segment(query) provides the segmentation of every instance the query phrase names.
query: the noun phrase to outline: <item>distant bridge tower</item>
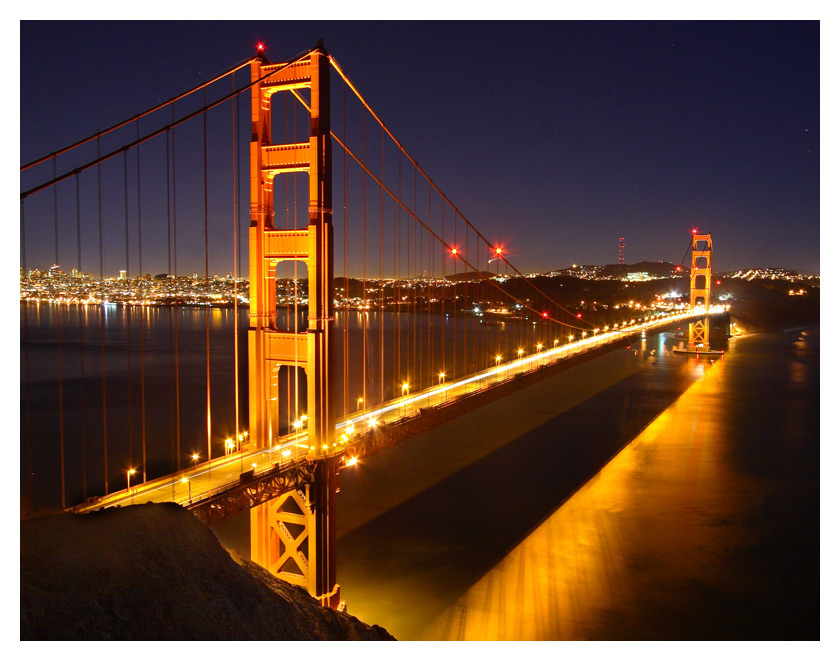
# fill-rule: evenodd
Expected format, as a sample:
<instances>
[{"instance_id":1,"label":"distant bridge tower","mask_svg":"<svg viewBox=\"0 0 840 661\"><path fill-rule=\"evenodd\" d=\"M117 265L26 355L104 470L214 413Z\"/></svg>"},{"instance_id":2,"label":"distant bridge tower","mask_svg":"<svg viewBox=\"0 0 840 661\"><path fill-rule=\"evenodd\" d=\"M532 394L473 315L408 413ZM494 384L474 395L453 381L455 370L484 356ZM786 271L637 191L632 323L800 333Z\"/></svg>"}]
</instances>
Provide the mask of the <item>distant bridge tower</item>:
<instances>
[{"instance_id":1,"label":"distant bridge tower","mask_svg":"<svg viewBox=\"0 0 840 661\"><path fill-rule=\"evenodd\" d=\"M707 314L702 318L693 322L689 325L688 346L690 350L700 349L709 350L709 320L708 315L711 298L711 265L712 245L711 234L696 234L696 229L692 241L692 257L690 273L690 303L692 307L703 306Z\"/></svg>"},{"instance_id":2,"label":"distant bridge tower","mask_svg":"<svg viewBox=\"0 0 840 661\"><path fill-rule=\"evenodd\" d=\"M625 245L624 241L625 241L624 237L620 237L618 245L619 251L619 264L624 264L624 249Z\"/></svg>"},{"instance_id":3,"label":"distant bridge tower","mask_svg":"<svg viewBox=\"0 0 840 661\"><path fill-rule=\"evenodd\" d=\"M254 561L288 582L303 586L324 605L336 608L339 603L335 556L335 495L337 483L337 459L326 455L334 443L334 418L332 388L333 253L330 112L329 92L330 66L327 53L320 44L310 54L290 64L273 64L262 58L251 63L252 137L250 153L251 224L249 229L250 325L248 336L250 448L269 448L276 443L281 424L278 396L278 371L282 365L295 369L303 365L307 387L308 458L312 462L314 479L304 492L294 491L251 509L251 556ZM278 331L276 312L276 268L281 261L301 261L306 264L309 279L308 326L305 332L293 333ZM308 142L276 145L271 142L271 96L278 92L287 92L309 87L311 128ZM309 223L305 229L279 230L273 226L273 189L276 176L305 171L309 176Z\"/></svg>"}]
</instances>

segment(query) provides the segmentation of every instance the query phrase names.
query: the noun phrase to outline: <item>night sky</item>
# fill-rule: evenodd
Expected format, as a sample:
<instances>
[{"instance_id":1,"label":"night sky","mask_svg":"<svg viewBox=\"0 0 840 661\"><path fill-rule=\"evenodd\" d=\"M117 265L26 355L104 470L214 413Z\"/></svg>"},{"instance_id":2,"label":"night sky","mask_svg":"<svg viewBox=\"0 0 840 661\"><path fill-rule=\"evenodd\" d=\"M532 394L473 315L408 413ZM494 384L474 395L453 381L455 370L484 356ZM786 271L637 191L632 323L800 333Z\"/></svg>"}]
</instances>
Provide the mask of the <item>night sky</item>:
<instances>
[{"instance_id":1,"label":"night sky","mask_svg":"<svg viewBox=\"0 0 840 661\"><path fill-rule=\"evenodd\" d=\"M251 56L258 40L266 41L268 58L279 62L315 45L320 38L393 133L460 210L490 239L505 242L513 262L523 270L547 270L571 265L617 263L619 236L625 237L625 261L660 260L680 262L692 227L713 234L716 270L781 266L816 275L820 269L820 28L818 22L325 22L251 21L245 22L21 22L20 163L25 163L166 100Z\"/></svg>"}]
</instances>

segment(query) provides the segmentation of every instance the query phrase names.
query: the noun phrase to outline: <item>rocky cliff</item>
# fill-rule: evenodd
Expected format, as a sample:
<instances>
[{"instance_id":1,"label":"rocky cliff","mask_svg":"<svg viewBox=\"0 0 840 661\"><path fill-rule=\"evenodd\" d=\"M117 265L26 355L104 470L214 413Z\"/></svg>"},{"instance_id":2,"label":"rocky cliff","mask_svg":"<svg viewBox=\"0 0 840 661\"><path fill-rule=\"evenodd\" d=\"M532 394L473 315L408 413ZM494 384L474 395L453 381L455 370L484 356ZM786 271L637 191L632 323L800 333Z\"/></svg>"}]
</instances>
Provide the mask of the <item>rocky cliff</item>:
<instances>
[{"instance_id":1,"label":"rocky cliff","mask_svg":"<svg viewBox=\"0 0 840 661\"><path fill-rule=\"evenodd\" d=\"M278 579L250 561L221 547L212 532L187 511L174 504L147 504L83 515L63 514L21 521L21 640L394 640L383 628L362 623L357 618L321 607L306 591Z\"/></svg>"}]
</instances>

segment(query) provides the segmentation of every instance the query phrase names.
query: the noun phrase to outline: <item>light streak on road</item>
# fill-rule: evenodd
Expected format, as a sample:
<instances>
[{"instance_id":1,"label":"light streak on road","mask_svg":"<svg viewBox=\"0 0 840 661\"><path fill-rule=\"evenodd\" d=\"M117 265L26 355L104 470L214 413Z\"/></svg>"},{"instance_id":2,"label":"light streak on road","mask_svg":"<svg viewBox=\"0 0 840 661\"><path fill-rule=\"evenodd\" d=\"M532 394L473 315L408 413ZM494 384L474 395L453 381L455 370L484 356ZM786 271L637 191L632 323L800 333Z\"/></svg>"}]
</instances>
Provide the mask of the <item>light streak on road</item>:
<instances>
[{"instance_id":1,"label":"light streak on road","mask_svg":"<svg viewBox=\"0 0 840 661\"><path fill-rule=\"evenodd\" d=\"M447 383L441 383L421 391L391 400L380 406L360 411L337 422L336 429L338 438L331 455L341 454L373 426L377 427L415 416L422 409L450 403L461 397L535 369L625 338L630 338L644 330L650 330L706 313L702 308L680 310L646 321L591 335L570 343L543 350ZM74 508L76 512L92 511L101 507L123 506L150 502L174 502L184 505L206 498L214 492L223 491L238 483L240 474L247 468L260 473L277 464L283 466L305 457L309 448L307 431L302 430L276 439L272 448L235 452L203 464L102 497L93 504ZM710 314L722 313L726 308L722 306L712 306Z\"/></svg>"}]
</instances>

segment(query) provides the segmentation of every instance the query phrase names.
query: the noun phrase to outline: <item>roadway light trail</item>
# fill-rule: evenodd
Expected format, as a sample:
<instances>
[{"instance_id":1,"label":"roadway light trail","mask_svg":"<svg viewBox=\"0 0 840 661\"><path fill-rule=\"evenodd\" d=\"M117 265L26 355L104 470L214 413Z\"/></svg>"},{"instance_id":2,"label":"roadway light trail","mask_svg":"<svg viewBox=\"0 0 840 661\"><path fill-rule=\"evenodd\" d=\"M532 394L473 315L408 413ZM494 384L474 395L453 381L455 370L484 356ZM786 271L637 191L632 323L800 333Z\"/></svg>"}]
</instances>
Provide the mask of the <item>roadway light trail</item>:
<instances>
[{"instance_id":1,"label":"roadway light trail","mask_svg":"<svg viewBox=\"0 0 840 661\"><path fill-rule=\"evenodd\" d=\"M475 374L447 383L441 378L439 384L413 394L405 395L373 409L362 410L337 422L336 429L338 438L332 454L341 454L352 448L360 436L355 435L357 427L364 432L416 415L421 408L438 406L529 371L538 366L555 362L639 333L706 313L701 309L683 309L642 322L602 332L597 329L590 335L566 344L558 345L524 357L522 349L517 359L504 363L496 356L496 365ZM202 465L110 495L101 499L94 505L77 508L79 512L90 511L98 508L149 502L175 502L183 505L203 499L216 492L224 491L239 482L240 465L249 465L256 474L277 464L284 466L304 458L309 448L307 432L302 427L307 417L302 416L295 423L296 432L279 438L272 447L244 452L233 452ZM724 312L725 306L711 306L710 314Z\"/></svg>"}]
</instances>

